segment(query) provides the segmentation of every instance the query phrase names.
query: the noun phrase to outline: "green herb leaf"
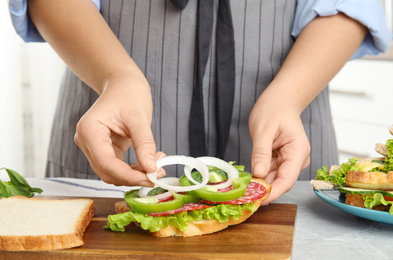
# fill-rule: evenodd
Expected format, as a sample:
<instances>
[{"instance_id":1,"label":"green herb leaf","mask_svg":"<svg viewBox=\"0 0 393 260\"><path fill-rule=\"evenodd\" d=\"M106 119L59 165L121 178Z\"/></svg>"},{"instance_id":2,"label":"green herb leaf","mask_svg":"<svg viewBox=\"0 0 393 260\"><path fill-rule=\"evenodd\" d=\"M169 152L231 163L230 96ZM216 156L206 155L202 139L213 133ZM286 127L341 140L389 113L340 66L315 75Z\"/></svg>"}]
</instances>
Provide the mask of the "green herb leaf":
<instances>
[{"instance_id":1,"label":"green herb leaf","mask_svg":"<svg viewBox=\"0 0 393 260\"><path fill-rule=\"evenodd\" d=\"M363 197L364 201L364 205L366 208L371 209L375 206L381 205L381 204L386 206L390 205L389 212L392 216L393 214L393 209L392 204L393 206L393 201L387 201L384 199L384 195L381 193L376 193L373 195L368 195Z\"/></svg>"},{"instance_id":2,"label":"green herb leaf","mask_svg":"<svg viewBox=\"0 0 393 260\"><path fill-rule=\"evenodd\" d=\"M233 161L228 162L238 170L240 171L244 171L245 170L245 166L243 165L237 165L233 164L236 162L234 161Z\"/></svg>"},{"instance_id":3,"label":"green herb leaf","mask_svg":"<svg viewBox=\"0 0 393 260\"><path fill-rule=\"evenodd\" d=\"M0 198L4 197L6 198L19 195L22 196L28 197L32 197L34 196L34 192L41 193L42 189L38 188L34 188L29 185L25 178L15 171L2 167L4 168L0 168L0 171L4 169L7 173L10 179L10 181L8 182L4 182L0 180Z\"/></svg>"},{"instance_id":4,"label":"green herb leaf","mask_svg":"<svg viewBox=\"0 0 393 260\"><path fill-rule=\"evenodd\" d=\"M157 187L151 190L147 193L147 196L153 196L167 192L169 190L164 189L160 187Z\"/></svg>"},{"instance_id":5,"label":"green herb leaf","mask_svg":"<svg viewBox=\"0 0 393 260\"><path fill-rule=\"evenodd\" d=\"M344 185L346 182L347 175L348 171L355 170L355 165L358 160L359 159L355 158L353 159L349 159L349 161L347 162L342 163L340 168L333 171L332 175L329 175L329 172L326 165L322 167L324 168L317 170L317 174L316 179L319 180L331 181L334 185L336 185L340 187Z\"/></svg>"},{"instance_id":6,"label":"green herb leaf","mask_svg":"<svg viewBox=\"0 0 393 260\"><path fill-rule=\"evenodd\" d=\"M384 172L387 173L390 171L393 171L393 139L388 139L386 143L388 149L387 153L387 157L385 159L385 163Z\"/></svg>"}]
</instances>

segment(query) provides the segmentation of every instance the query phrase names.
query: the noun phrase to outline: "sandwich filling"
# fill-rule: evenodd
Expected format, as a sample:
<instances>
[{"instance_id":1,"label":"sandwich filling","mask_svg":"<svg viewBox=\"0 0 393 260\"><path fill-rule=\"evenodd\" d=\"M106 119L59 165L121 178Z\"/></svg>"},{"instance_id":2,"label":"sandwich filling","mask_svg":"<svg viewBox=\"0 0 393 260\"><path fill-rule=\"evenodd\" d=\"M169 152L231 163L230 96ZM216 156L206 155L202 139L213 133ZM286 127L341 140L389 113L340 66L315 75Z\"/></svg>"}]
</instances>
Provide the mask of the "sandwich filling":
<instances>
[{"instance_id":1,"label":"sandwich filling","mask_svg":"<svg viewBox=\"0 0 393 260\"><path fill-rule=\"evenodd\" d=\"M204 220L216 220L221 223L228 222L232 217L235 222L242 216L244 209L252 213L256 210L254 202L266 196L268 192L263 184L256 182L252 182L250 173L244 171L244 166L233 166L238 170L238 177L231 180L232 185L217 189L220 184L227 182L228 178L226 172L216 167L209 167L209 181L204 187L186 192L171 192L171 196L165 198L152 203L139 197L140 190L132 190L126 193L124 198L131 210L127 212L108 216L108 224L104 228L114 231L125 231L124 227L136 221L142 228L151 232L156 232L170 225L175 227L182 231L186 231L188 226L187 222L192 222ZM200 172L196 171L186 176L182 176L179 180L179 185L184 187L191 186L199 186L194 182L202 183ZM169 191L156 186L150 193L158 196Z\"/></svg>"}]
</instances>

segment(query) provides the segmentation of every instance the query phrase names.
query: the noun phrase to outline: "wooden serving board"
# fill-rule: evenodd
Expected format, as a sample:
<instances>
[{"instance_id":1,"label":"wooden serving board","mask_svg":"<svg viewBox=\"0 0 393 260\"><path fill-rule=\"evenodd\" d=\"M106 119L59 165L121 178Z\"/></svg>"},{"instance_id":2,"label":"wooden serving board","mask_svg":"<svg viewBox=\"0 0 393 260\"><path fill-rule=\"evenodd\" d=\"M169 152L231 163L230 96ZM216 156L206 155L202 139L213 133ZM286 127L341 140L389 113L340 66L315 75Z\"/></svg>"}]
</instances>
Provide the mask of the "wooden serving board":
<instances>
[{"instance_id":1,"label":"wooden serving board","mask_svg":"<svg viewBox=\"0 0 393 260\"><path fill-rule=\"evenodd\" d=\"M230 227L222 231L213 234L186 238L180 237L158 238L149 235L132 225L128 226L125 232L114 232L102 229L107 223L108 214L114 214L114 203L120 199L114 198L91 198L95 201L96 209L96 214L84 234L84 245L76 248L61 250L34 252L14 252L0 251L0 259L90 259L94 260L99 259L291 259L292 243L297 206L293 204L277 204L273 203L267 206L260 207L250 218L241 224ZM71 197L44 197L52 199L62 199Z\"/></svg>"}]
</instances>

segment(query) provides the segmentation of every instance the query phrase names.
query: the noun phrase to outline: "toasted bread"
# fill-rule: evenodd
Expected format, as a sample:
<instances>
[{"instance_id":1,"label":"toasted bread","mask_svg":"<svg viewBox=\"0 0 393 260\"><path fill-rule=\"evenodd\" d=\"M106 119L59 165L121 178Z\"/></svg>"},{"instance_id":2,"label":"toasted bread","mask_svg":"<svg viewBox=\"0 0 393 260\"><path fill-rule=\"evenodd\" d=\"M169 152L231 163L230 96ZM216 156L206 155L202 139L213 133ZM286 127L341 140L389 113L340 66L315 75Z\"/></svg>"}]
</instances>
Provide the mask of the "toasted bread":
<instances>
[{"instance_id":1,"label":"toasted bread","mask_svg":"<svg viewBox=\"0 0 393 260\"><path fill-rule=\"evenodd\" d=\"M365 208L364 204L364 200L362 197L362 195L356 194L346 194L345 199L345 204L363 208ZM390 207L391 206L378 205L371 208L374 210L384 211L388 211Z\"/></svg>"},{"instance_id":2,"label":"toasted bread","mask_svg":"<svg viewBox=\"0 0 393 260\"><path fill-rule=\"evenodd\" d=\"M352 171L348 171L346 182L347 186L354 187L363 189L384 190L393 190L393 171L388 172L387 174L382 172L370 172Z\"/></svg>"}]
</instances>

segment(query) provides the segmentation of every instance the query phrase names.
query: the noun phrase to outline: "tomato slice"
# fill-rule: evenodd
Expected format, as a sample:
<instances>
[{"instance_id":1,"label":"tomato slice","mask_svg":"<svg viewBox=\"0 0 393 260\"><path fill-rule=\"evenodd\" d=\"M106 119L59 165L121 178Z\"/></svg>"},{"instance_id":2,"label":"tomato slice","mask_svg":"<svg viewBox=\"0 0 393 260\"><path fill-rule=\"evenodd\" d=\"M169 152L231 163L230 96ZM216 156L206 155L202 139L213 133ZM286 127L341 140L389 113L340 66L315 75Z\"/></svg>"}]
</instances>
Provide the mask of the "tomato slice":
<instances>
[{"instance_id":1,"label":"tomato slice","mask_svg":"<svg viewBox=\"0 0 393 260\"><path fill-rule=\"evenodd\" d=\"M384 199L387 201L393 201L393 198L389 196L384 196Z\"/></svg>"}]
</instances>

